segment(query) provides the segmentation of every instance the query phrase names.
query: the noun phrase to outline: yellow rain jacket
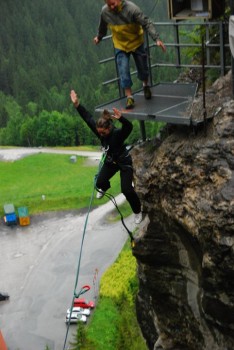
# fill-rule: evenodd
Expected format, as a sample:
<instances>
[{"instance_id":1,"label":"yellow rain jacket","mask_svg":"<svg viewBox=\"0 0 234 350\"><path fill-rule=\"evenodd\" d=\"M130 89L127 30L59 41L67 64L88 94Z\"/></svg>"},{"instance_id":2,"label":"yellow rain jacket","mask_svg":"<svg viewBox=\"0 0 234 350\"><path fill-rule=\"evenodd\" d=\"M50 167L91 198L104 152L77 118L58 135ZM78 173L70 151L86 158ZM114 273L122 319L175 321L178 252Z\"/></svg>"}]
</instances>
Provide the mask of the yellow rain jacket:
<instances>
[{"instance_id":1,"label":"yellow rain jacket","mask_svg":"<svg viewBox=\"0 0 234 350\"><path fill-rule=\"evenodd\" d=\"M154 25L150 19L146 16L144 14L139 7L132 2L123 0L120 5L118 11L111 11L107 5L103 6L101 13L100 21L97 35L100 41L107 34L107 30L110 29L112 33L112 37L113 43L115 48L127 52L135 51L144 41L144 30L148 32L148 33L154 41L159 40L159 35L156 30Z\"/></svg>"}]
</instances>

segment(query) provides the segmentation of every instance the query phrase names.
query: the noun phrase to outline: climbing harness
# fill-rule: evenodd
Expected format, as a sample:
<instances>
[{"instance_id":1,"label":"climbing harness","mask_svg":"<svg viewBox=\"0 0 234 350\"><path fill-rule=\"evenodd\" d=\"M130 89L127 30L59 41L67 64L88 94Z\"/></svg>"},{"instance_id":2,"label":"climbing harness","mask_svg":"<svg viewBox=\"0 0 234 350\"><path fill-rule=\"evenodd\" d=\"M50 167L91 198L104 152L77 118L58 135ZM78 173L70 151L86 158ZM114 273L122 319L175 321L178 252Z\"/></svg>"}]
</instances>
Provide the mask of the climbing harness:
<instances>
[{"instance_id":1,"label":"climbing harness","mask_svg":"<svg viewBox=\"0 0 234 350\"><path fill-rule=\"evenodd\" d=\"M104 195L105 196L113 203L120 215L121 219L121 221L128 234L130 238L132 249L135 245L135 243L134 238L132 233L127 227L124 221L124 220L123 216L117 204L115 197L109 193L105 192ZM99 170L95 177L95 187L98 192L100 192L100 191L96 186L96 181L99 174L103 165L104 165L105 160L107 157L107 152L109 148L109 146L106 146L108 147L102 149L103 151L102 157L100 162L99 165ZM134 147L132 146L130 149L131 149Z\"/></svg>"},{"instance_id":2,"label":"climbing harness","mask_svg":"<svg viewBox=\"0 0 234 350\"><path fill-rule=\"evenodd\" d=\"M105 147L102 147L102 153L103 151L102 155L101 160L99 164L98 172L95 177L95 179L97 179L99 172L100 174L101 169L103 166L107 157L107 153L109 149L109 145Z\"/></svg>"}]
</instances>

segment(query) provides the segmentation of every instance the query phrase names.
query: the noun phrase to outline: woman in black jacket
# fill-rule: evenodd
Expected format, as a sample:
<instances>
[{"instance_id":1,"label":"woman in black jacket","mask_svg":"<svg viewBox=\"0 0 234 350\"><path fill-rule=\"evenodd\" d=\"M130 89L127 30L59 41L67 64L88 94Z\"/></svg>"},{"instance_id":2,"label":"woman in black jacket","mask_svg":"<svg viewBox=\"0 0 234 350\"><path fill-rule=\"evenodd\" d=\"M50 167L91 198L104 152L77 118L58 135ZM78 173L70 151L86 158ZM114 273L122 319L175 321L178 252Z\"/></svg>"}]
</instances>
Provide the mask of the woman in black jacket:
<instances>
[{"instance_id":1,"label":"woman in black jacket","mask_svg":"<svg viewBox=\"0 0 234 350\"><path fill-rule=\"evenodd\" d=\"M114 107L113 110L114 114L112 115L106 110L104 110L103 115L95 122L92 116L79 102L78 96L73 89L70 94L71 100L82 118L88 126L100 140L102 145L106 151L106 157L103 165L98 175L96 183L97 191L97 198L102 198L107 190L110 188L110 179L120 170L121 188L122 192L128 201L135 215L135 223L138 224L142 221L141 204L139 198L132 185L133 177L132 159L125 146L124 142L131 132L133 127L131 122L122 116L120 111ZM117 119L122 124L122 128L116 128L113 124L112 119Z\"/></svg>"}]
</instances>

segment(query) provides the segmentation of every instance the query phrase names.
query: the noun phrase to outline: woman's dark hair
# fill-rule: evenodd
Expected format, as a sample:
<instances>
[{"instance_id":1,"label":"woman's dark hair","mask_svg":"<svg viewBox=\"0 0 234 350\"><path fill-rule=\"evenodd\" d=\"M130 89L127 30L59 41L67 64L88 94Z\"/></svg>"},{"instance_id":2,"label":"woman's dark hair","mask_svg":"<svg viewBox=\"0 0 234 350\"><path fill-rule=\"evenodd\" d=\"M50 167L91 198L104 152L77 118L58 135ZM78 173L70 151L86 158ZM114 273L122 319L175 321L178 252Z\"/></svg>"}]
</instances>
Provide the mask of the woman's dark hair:
<instances>
[{"instance_id":1,"label":"woman's dark hair","mask_svg":"<svg viewBox=\"0 0 234 350\"><path fill-rule=\"evenodd\" d=\"M110 112L108 110L104 109L104 110L101 117L97 120L96 125L97 128L109 129L113 124L113 120L112 120Z\"/></svg>"}]
</instances>

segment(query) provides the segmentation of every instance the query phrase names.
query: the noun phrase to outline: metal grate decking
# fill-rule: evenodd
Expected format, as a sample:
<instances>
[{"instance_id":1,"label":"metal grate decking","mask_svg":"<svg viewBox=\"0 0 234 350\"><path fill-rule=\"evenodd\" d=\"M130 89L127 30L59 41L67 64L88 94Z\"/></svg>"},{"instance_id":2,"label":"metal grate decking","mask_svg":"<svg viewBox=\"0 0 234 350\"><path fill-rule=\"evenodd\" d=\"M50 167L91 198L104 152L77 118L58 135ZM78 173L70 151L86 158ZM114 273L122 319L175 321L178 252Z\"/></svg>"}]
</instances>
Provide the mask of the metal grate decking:
<instances>
[{"instance_id":1,"label":"metal grate decking","mask_svg":"<svg viewBox=\"0 0 234 350\"><path fill-rule=\"evenodd\" d=\"M191 117L192 104L197 91L197 84L189 83L160 83L155 85L151 88L152 96L151 100L145 100L144 97L143 91L140 91L134 94L135 104L134 109L130 110L125 109L126 98L121 98L99 106L94 109L97 116L99 116L105 108L111 112L113 107L121 110L123 115L129 119L134 119L142 121L160 121L173 124L188 125L192 125L192 115Z\"/></svg>"}]
</instances>

